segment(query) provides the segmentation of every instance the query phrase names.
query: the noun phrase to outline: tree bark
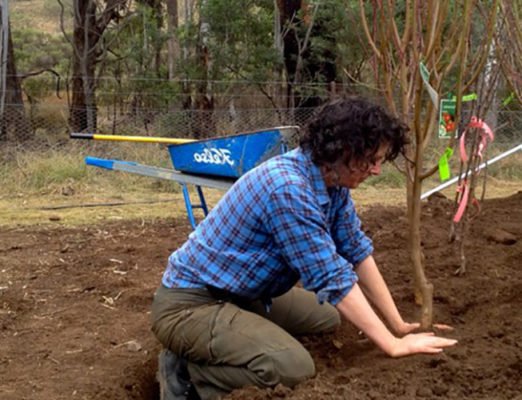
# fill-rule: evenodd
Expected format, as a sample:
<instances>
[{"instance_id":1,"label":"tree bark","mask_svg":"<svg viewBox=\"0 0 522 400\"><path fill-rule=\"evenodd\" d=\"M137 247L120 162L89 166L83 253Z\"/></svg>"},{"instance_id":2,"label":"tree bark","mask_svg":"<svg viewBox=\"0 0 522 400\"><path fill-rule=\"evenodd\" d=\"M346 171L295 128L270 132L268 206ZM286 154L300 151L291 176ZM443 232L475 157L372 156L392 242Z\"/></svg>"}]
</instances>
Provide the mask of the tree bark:
<instances>
[{"instance_id":1,"label":"tree bark","mask_svg":"<svg viewBox=\"0 0 522 400\"><path fill-rule=\"evenodd\" d=\"M162 30L164 21L163 19L162 4L162 0L141 0L151 8L158 32ZM160 42L156 40L153 44L154 52L154 69L158 77L162 77L161 76L160 70L162 62L161 54L162 46Z\"/></svg>"},{"instance_id":2,"label":"tree bark","mask_svg":"<svg viewBox=\"0 0 522 400\"><path fill-rule=\"evenodd\" d=\"M274 81L277 82L273 87L273 91L272 96L277 103L277 108L281 108L285 107L284 95L287 93L288 82L282 65L278 64L273 70L274 76ZM281 0L274 0L274 46L280 59L284 61L284 45L280 11L278 3Z\"/></svg>"},{"instance_id":3,"label":"tree bark","mask_svg":"<svg viewBox=\"0 0 522 400\"><path fill-rule=\"evenodd\" d=\"M95 132L96 127L93 120L92 107L96 107L92 93L94 90L94 68L96 55L91 47L92 35L90 27L94 28L96 6L94 2L90 1L82 1L76 0L74 6L75 12L73 38L74 53L72 69L72 102L69 115L69 124L71 129L76 132L86 131Z\"/></svg>"},{"instance_id":4,"label":"tree bark","mask_svg":"<svg viewBox=\"0 0 522 400\"><path fill-rule=\"evenodd\" d=\"M296 21L297 12L301 9L302 1L300 0L276 0L279 11L280 22L279 25L282 32L283 51L284 63L287 81L286 88L287 89L286 96L286 108L293 108L296 103L293 84L297 67L298 50L299 46L294 32L288 29L289 24L292 20Z\"/></svg>"},{"instance_id":5,"label":"tree bark","mask_svg":"<svg viewBox=\"0 0 522 400\"><path fill-rule=\"evenodd\" d=\"M415 303L421 306L421 328L426 329L431 327L433 320L433 284L429 283L425 273L425 264L424 255L421 242L421 217L422 205L420 200L422 189L422 180L419 175L422 170L423 154L417 147L415 150L415 157L416 169L411 172L415 175L413 180L408 180L408 191L407 202L409 226L409 239L408 237L410 258L413 269Z\"/></svg>"},{"instance_id":6,"label":"tree bark","mask_svg":"<svg viewBox=\"0 0 522 400\"><path fill-rule=\"evenodd\" d=\"M0 139L5 140L11 140L16 142L20 142L32 138L34 135L30 122L26 116L21 86L21 81L17 74L10 25L8 21L8 37L6 75L4 103L4 112L1 117L2 123L0 134ZM0 7L0 18L2 11Z\"/></svg>"},{"instance_id":7,"label":"tree bark","mask_svg":"<svg viewBox=\"0 0 522 400\"><path fill-rule=\"evenodd\" d=\"M108 0L101 14L97 15L97 3L93 0L74 0L74 27L72 43L73 48L72 81L72 100L70 108L69 121L70 129L76 132L95 132L97 123L97 109L95 95L96 81L95 74L96 66L102 53L99 44L103 34L110 22L120 20L119 9L125 5L127 0Z\"/></svg>"},{"instance_id":8,"label":"tree bark","mask_svg":"<svg viewBox=\"0 0 522 400\"><path fill-rule=\"evenodd\" d=\"M305 78L315 82L319 80L325 82L326 92L332 87L331 82L335 82L337 72L334 60L336 56L325 50L317 59L312 59L312 54L310 43L310 38L315 35L321 35L324 39L329 35L322 35L329 31L326 23L316 20L311 12L310 2L305 0L276 0L280 19L280 28L282 32L284 62L287 80L287 108L301 108L316 107L322 103L321 96L305 95L298 88ZM319 3L314 6L319 8Z\"/></svg>"},{"instance_id":9,"label":"tree bark","mask_svg":"<svg viewBox=\"0 0 522 400\"><path fill-rule=\"evenodd\" d=\"M168 44L168 56L167 60L168 70L168 79L172 81L175 77L175 64L180 55L180 46L176 31L178 28L178 4L177 0L166 0L167 10L167 20L168 34L169 36L167 44Z\"/></svg>"},{"instance_id":10,"label":"tree bark","mask_svg":"<svg viewBox=\"0 0 522 400\"><path fill-rule=\"evenodd\" d=\"M201 75L199 81L196 85L196 92L194 102L194 109L198 111L195 117L193 135L194 138L199 139L214 134L216 129L213 115L214 105L214 99L212 91L212 81L211 77L212 59L207 44L209 31L211 28L208 22L203 19L200 11L199 30L199 38L196 53ZM202 6L205 6L206 0L202 0Z\"/></svg>"}]
</instances>

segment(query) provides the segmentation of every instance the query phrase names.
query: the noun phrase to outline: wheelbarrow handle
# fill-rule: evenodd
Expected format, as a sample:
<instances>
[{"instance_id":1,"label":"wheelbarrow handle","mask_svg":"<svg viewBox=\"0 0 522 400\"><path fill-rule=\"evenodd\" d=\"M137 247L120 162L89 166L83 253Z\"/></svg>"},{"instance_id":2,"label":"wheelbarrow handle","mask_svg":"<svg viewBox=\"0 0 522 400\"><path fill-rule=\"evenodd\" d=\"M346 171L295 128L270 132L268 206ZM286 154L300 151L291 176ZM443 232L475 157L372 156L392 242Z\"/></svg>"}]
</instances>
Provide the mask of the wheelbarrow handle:
<instances>
[{"instance_id":1,"label":"wheelbarrow handle","mask_svg":"<svg viewBox=\"0 0 522 400\"><path fill-rule=\"evenodd\" d=\"M176 144L182 144L192 142L195 140L189 139L172 138L158 137L136 136L110 135L101 134L81 133L70 133L70 138L73 139L101 140L112 141L126 141L130 142L153 143Z\"/></svg>"}]
</instances>

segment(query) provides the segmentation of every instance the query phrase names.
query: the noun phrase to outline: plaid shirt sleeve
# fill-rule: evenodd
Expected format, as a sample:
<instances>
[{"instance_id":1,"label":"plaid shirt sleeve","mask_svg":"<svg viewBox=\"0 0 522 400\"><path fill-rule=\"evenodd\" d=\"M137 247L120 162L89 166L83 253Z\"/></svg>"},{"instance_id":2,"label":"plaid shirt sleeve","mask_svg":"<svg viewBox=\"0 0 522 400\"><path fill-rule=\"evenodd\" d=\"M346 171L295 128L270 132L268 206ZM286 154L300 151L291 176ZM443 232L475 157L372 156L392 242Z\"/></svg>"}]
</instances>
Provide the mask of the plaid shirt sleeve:
<instances>
[{"instance_id":1,"label":"plaid shirt sleeve","mask_svg":"<svg viewBox=\"0 0 522 400\"><path fill-rule=\"evenodd\" d=\"M337 247L337 251L352 264L356 266L373 253L373 245L371 239L361 230L361 222L355 210L354 204L349 192L346 188L339 192L338 207L332 229L332 235Z\"/></svg>"},{"instance_id":2,"label":"plaid shirt sleeve","mask_svg":"<svg viewBox=\"0 0 522 400\"><path fill-rule=\"evenodd\" d=\"M329 231L325 216L312 190L305 185L293 184L281 186L272 192L269 200L265 206L267 213L270 217L267 224L273 236L275 243L288 266L298 273L304 288L315 292L320 303L326 301L334 305L340 302L348 293L357 281L357 276L347 258L342 256L338 253L336 245Z\"/></svg>"}]
</instances>

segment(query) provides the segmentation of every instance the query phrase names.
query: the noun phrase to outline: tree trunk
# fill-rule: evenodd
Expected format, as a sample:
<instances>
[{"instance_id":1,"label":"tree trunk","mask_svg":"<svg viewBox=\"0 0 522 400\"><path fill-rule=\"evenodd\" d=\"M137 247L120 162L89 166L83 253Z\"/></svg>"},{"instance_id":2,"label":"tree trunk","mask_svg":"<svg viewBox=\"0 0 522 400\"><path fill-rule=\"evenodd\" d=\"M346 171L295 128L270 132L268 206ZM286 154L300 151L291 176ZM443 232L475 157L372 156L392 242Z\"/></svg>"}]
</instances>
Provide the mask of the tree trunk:
<instances>
[{"instance_id":1,"label":"tree trunk","mask_svg":"<svg viewBox=\"0 0 522 400\"><path fill-rule=\"evenodd\" d=\"M315 13L320 4L318 3L311 7L311 2L304 0L276 0L280 18L280 25L283 33L284 55L284 63L288 82L287 87L287 108L306 108L319 106L323 101L320 95L305 93L300 88L300 84L307 80L325 82L325 90L328 92L332 86L330 82L335 82L337 73L335 63L335 55L330 51L316 49L315 54L311 49L310 37L315 36L321 37L325 40L333 40L328 38L328 21L317 20ZM320 7L328 7L327 2Z\"/></svg>"},{"instance_id":2,"label":"tree trunk","mask_svg":"<svg viewBox=\"0 0 522 400\"><path fill-rule=\"evenodd\" d=\"M94 94L95 89L94 66L94 61L84 60L76 57L73 61L72 96L72 100L69 117L69 125L72 130L76 132L80 132L85 131L93 133L96 131L97 119L96 104Z\"/></svg>"},{"instance_id":3,"label":"tree trunk","mask_svg":"<svg viewBox=\"0 0 522 400\"><path fill-rule=\"evenodd\" d=\"M94 74L97 55L95 48L96 40L94 32L96 28L96 4L91 0L84 1L78 0L74 0L74 26L73 37L74 55L72 69L72 102L69 117L69 121L70 129L76 132L80 132L84 131L91 132L96 132L96 106L94 94L95 78Z\"/></svg>"},{"instance_id":4,"label":"tree trunk","mask_svg":"<svg viewBox=\"0 0 522 400\"><path fill-rule=\"evenodd\" d=\"M286 32L286 34L282 35L284 64L286 72L287 82L286 87L287 91L286 95L287 101L286 107L292 109L294 108L296 102L294 96L294 91L292 83L294 80L297 66L298 48L298 44L294 32L286 31L290 22L297 14L301 7L301 0L276 0L280 18L280 21L279 25L281 30Z\"/></svg>"},{"instance_id":5,"label":"tree trunk","mask_svg":"<svg viewBox=\"0 0 522 400\"><path fill-rule=\"evenodd\" d=\"M32 130L30 122L25 115L25 111L20 80L17 74L10 25L9 21L7 24L8 37L7 46L7 57L6 74L3 115L0 116L2 124L0 134L0 139L5 140L10 140L18 142L30 139L34 134ZM0 18L2 11L0 8Z\"/></svg>"},{"instance_id":6,"label":"tree trunk","mask_svg":"<svg viewBox=\"0 0 522 400\"><path fill-rule=\"evenodd\" d=\"M278 108L285 108L285 95L288 89L288 81L284 73L283 67L278 65L274 69L274 80L276 83L273 87L273 91L272 95L276 102ZM278 2L280 0L274 0L274 46L281 61L284 60L284 45L282 32L281 17Z\"/></svg>"},{"instance_id":7,"label":"tree trunk","mask_svg":"<svg viewBox=\"0 0 522 400\"><path fill-rule=\"evenodd\" d=\"M168 36L169 36L167 44L168 44L168 57L167 61L168 71L168 79L172 81L175 77L175 61L179 58L180 54L180 46L176 31L178 27L178 4L177 0L167 0L167 16Z\"/></svg>"},{"instance_id":8,"label":"tree trunk","mask_svg":"<svg viewBox=\"0 0 522 400\"><path fill-rule=\"evenodd\" d=\"M152 10L154 20L156 24L156 28L158 31L162 31L164 22L163 18L162 5L162 0L148 0L147 2ZM162 77L160 72L162 61L161 55L162 49L162 45L160 41L156 40L152 43L154 50L154 69L158 78Z\"/></svg>"},{"instance_id":9,"label":"tree trunk","mask_svg":"<svg viewBox=\"0 0 522 400\"><path fill-rule=\"evenodd\" d=\"M184 110L192 110L193 101L192 94L192 89L190 84L188 81L186 73L182 85L182 89L183 95L182 102L182 106ZM188 36L191 27L193 23L192 0L183 0L183 12L184 18L185 34ZM188 62L190 55L190 50L186 39L183 44L182 53L181 55L183 63ZM191 119L189 123L190 125L189 130L192 131L193 122Z\"/></svg>"},{"instance_id":10,"label":"tree trunk","mask_svg":"<svg viewBox=\"0 0 522 400\"><path fill-rule=\"evenodd\" d=\"M425 275L424 256L422 248L420 226L421 228L421 217L422 205L420 200L422 188L422 180L420 174L422 170L422 151L417 148L415 150L415 158L416 168L412 171L413 179L407 179L407 188L408 194L407 198L408 220L410 225L408 243L409 241L410 258L413 269L415 302L421 306L421 327L426 330L433 324L433 285L429 283Z\"/></svg>"},{"instance_id":11,"label":"tree trunk","mask_svg":"<svg viewBox=\"0 0 522 400\"><path fill-rule=\"evenodd\" d=\"M105 30L112 21L118 21L121 17L119 9L126 5L127 0L106 0L104 10L98 15L96 14L98 6L97 2L93 0L74 0L74 27L72 43L73 47L73 57L72 100L70 108L69 121L70 129L77 132L85 131L90 132L95 132L97 128L97 109L95 95L96 82L95 75L96 65L99 61L101 51L98 46Z\"/></svg>"},{"instance_id":12,"label":"tree trunk","mask_svg":"<svg viewBox=\"0 0 522 400\"><path fill-rule=\"evenodd\" d=\"M197 49L197 58L201 74L199 81L196 85L196 93L194 101L194 109L199 112L195 115L193 137L197 139L214 135L216 128L213 114L214 106L214 100L211 83L211 75L212 61L207 44L209 31L211 28L208 22L203 20L200 11L199 39ZM201 5L205 7L205 0L203 0Z\"/></svg>"}]
</instances>

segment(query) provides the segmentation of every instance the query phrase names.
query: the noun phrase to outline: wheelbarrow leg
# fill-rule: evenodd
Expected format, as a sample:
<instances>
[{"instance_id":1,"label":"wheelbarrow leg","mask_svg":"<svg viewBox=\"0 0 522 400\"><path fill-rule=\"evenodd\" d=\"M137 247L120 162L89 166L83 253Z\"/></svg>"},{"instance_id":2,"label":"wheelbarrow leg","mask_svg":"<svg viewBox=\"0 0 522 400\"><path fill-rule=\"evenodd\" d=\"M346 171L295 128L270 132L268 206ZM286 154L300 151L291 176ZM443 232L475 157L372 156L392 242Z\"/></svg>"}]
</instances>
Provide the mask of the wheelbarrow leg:
<instances>
[{"instance_id":1,"label":"wheelbarrow leg","mask_svg":"<svg viewBox=\"0 0 522 400\"><path fill-rule=\"evenodd\" d=\"M199 198L200 204L193 204L191 200L187 185L183 183L181 184L186 208L189 221L193 229L195 229L197 224L194 215L194 211L193 213L194 208L200 208L203 210L205 217L208 215L208 210L207 206L201 186L195 185Z\"/></svg>"},{"instance_id":2,"label":"wheelbarrow leg","mask_svg":"<svg viewBox=\"0 0 522 400\"><path fill-rule=\"evenodd\" d=\"M196 187L200 201L200 206L202 209L206 218L207 214L208 216L208 210L206 202L204 196L201 186L197 185L196 186Z\"/></svg>"}]
</instances>

